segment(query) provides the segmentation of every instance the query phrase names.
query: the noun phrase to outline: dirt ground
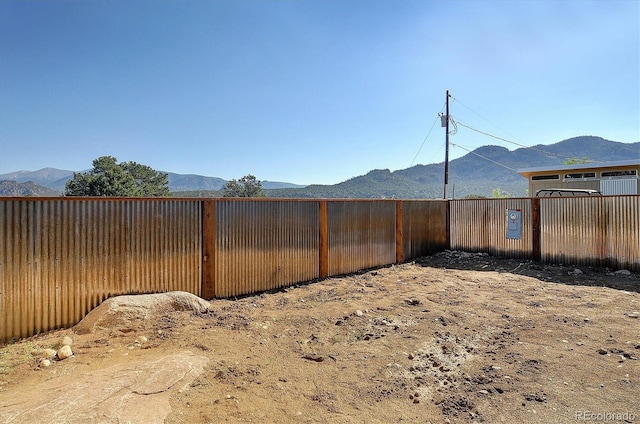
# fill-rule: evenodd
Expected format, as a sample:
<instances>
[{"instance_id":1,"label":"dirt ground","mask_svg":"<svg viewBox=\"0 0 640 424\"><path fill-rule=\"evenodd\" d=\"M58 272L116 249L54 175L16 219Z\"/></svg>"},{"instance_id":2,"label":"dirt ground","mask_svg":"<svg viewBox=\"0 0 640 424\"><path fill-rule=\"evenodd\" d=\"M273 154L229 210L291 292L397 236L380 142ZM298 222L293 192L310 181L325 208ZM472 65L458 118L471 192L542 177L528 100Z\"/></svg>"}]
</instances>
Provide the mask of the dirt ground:
<instances>
[{"instance_id":1,"label":"dirt ground","mask_svg":"<svg viewBox=\"0 0 640 424\"><path fill-rule=\"evenodd\" d=\"M209 312L202 314L168 311L156 319L139 323L129 331L76 335L71 329L53 332L0 347L0 403L9 402L15 394L57 377L72 381L88 369L98 369L138 359L151 360L167 353L189 351L209 358L204 372L191 383L188 390L172 395L167 423L207 423L230 422L277 423L573 423L577 422L640 423L640 275L583 267L546 265L530 261L497 258L483 254L444 252L415 261L234 300L214 300ZM42 369L30 352L35 348L48 348L64 335L72 336L75 356Z\"/></svg>"}]
</instances>

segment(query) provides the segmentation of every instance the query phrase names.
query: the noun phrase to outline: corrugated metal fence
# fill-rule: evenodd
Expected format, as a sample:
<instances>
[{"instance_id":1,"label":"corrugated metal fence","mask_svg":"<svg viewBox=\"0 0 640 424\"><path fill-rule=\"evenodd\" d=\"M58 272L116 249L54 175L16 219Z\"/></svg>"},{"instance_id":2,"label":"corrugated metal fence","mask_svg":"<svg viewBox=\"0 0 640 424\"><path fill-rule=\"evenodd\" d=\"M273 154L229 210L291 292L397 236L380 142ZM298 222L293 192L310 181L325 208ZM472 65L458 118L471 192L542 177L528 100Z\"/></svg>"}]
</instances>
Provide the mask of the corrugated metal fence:
<instances>
[{"instance_id":1,"label":"corrugated metal fence","mask_svg":"<svg viewBox=\"0 0 640 424\"><path fill-rule=\"evenodd\" d=\"M209 237L205 236L207 253L205 266L209 271L205 280L205 289L203 296L207 298L220 297L228 297L264 291L319 278L319 221L318 202L277 200L271 201L205 200L205 209L214 212L214 216L205 219L205 226L210 227Z\"/></svg>"},{"instance_id":2,"label":"corrugated metal fence","mask_svg":"<svg viewBox=\"0 0 640 424\"><path fill-rule=\"evenodd\" d=\"M143 293L179 290L199 294L201 279L201 233L200 204L196 201L164 200L62 199L36 200L32 199L8 200L0 199L0 341L73 325L109 296L130 293Z\"/></svg>"},{"instance_id":3,"label":"corrugated metal fence","mask_svg":"<svg viewBox=\"0 0 640 424\"><path fill-rule=\"evenodd\" d=\"M202 294L205 298L238 296L287 286L297 283L403 261L440 250L445 248L446 201L331 200L212 199L203 201L204 260ZM403 206L411 212L406 219L402 219ZM402 228L408 228L404 237Z\"/></svg>"},{"instance_id":4,"label":"corrugated metal fence","mask_svg":"<svg viewBox=\"0 0 640 424\"><path fill-rule=\"evenodd\" d=\"M121 294L183 290L206 298L238 296L407 260L449 248L556 262L618 267L640 271L640 195L613 197L456 200L452 201L217 199L0 198L0 341L73 325L107 297ZM523 230L521 239L506 239L506 209L521 209Z\"/></svg>"},{"instance_id":5,"label":"corrugated metal fence","mask_svg":"<svg viewBox=\"0 0 640 424\"><path fill-rule=\"evenodd\" d=\"M484 252L507 257L532 257L532 230L531 207L533 198L515 198L513 199L483 199L453 200L450 204L451 217L450 226L450 245L452 249L473 252ZM508 209L522 210L522 237L518 239L506 239L507 224L506 213Z\"/></svg>"},{"instance_id":6,"label":"corrugated metal fence","mask_svg":"<svg viewBox=\"0 0 640 424\"><path fill-rule=\"evenodd\" d=\"M621 195L623 196L557 197L506 199L456 200L450 202L450 248L474 252L485 252L508 257L531 258L552 263L609 267L640 271L640 195ZM506 209L522 210L522 239L506 239L507 222Z\"/></svg>"},{"instance_id":7,"label":"corrugated metal fence","mask_svg":"<svg viewBox=\"0 0 640 424\"><path fill-rule=\"evenodd\" d=\"M566 198L550 198L540 199L541 259L547 262L596 266L605 266L640 271L640 196L598 196L594 197Z\"/></svg>"},{"instance_id":8,"label":"corrugated metal fence","mask_svg":"<svg viewBox=\"0 0 640 424\"><path fill-rule=\"evenodd\" d=\"M431 218L420 217L421 222L432 220L435 228L444 228L445 217L442 213L444 202L283 200L261 199L204 199L0 198L0 341L73 325L108 297L123 294L162 292L180 290L208 298L244 295L395 262L398 256L405 259L433 252L432 231L425 227L424 231L395 215L404 202L428 216L432 206L435 212ZM413 228L404 240L397 226ZM405 243L412 247L403 255L402 248Z\"/></svg>"}]
</instances>

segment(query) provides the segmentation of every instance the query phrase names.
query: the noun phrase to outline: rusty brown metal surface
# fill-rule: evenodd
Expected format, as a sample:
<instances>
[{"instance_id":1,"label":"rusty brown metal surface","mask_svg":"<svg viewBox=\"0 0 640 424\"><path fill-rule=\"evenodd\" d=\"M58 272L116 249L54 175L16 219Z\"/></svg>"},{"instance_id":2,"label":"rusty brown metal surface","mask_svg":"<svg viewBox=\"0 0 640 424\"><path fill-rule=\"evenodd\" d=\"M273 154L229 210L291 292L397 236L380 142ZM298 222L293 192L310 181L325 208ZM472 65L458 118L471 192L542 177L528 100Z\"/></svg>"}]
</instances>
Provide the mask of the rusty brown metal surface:
<instances>
[{"instance_id":1,"label":"rusty brown metal surface","mask_svg":"<svg viewBox=\"0 0 640 424\"><path fill-rule=\"evenodd\" d=\"M0 199L0 317L0 340L29 336L39 332L73 325L109 296L128 293L142 293L181 290L200 295L201 237L199 203L195 201L157 200L106 200L88 199L8 200Z\"/></svg>"},{"instance_id":2,"label":"rusty brown metal surface","mask_svg":"<svg viewBox=\"0 0 640 424\"><path fill-rule=\"evenodd\" d=\"M215 289L215 297L228 297L264 291L318 278L319 274L319 207L317 201L296 201L218 200L216 206Z\"/></svg>"},{"instance_id":3,"label":"rusty brown metal surface","mask_svg":"<svg viewBox=\"0 0 640 424\"><path fill-rule=\"evenodd\" d=\"M640 196L607 196L568 198L540 198L541 232L541 256L543 261L568 264L611 267L618 269L622 268L640 272Z\"/></svg>"},{"instance_id":4,"label":"rusty brown metal surface","mask_svg":"<svg viewBox=\"0 0 640 424\"><path fill-rule=\"evenodd\" d=\"M357 200L191 199L84 199L52 198L44 199L0 198L0 341L73 325L107 297L127 293L143 293L182 290L206 297L230 297L268 290L332 275L339 275L410 259L442 250L450 243L452 249L484 252L512 257L530 258L538 250L543 261L614 267L640 271L640 196L602 196L575 198L444 200L422 201ZM521 209L523 221L521 240L506 239L506 209Z\"/></svg>"},{"instance_id":5,"label":"rusty brown metal surface","mask_svg":"<svg viewBox=\"0 0 640 424\"><path fill-rule=\"evenodd\" d=\"M217 201L213 199L208 199L202 201L202 247L203 251L202 264L202 297L205 299L213 299L216 295L216 241L216 209Z\"/></svg>"},{"instance_id":6,"label":"rusty brown metal surface","mask_svg":"<svg viewBox=\"0 0 640 424\"><path fill-rule=\"evenodd\" d=\"M531 198L514 198L512 199L482 199L454 200L450 202L450 237L451 249L473 252L485 252L496 255L501 255L507 257L517 257L528 258L532 256L532 243ZM507 239L506 235L507 229L506 209L520 209L522 213L522 239Z\"/></svg>"},{"instance_id":7,"label":"rusty brown metal surface","mask_svg":"<svg viewBox=\"0 0 640 424\"><path fill-rule=\"evenodd\" d=\"M339 275L373 267L395 263L396 257L396 247L395 243L396 229L395 219L396 213L396 205L394 201L348 201L328 201L328 237L329 275Z\"/></svg>"},{"instance_id":8,"label":"rusty brown metal surface","mask_svg":"<svg viewBox=\"0 0 640 424\"><path fill-rule=\"evenodd\" d=\"M427 200L423 201L401 201L402 205L403 227L402 231L403 235L402 261L407 261L422 256L441 251L446 249L447 225L447 201L443 200Z\"/></svg>"}]
</instances>

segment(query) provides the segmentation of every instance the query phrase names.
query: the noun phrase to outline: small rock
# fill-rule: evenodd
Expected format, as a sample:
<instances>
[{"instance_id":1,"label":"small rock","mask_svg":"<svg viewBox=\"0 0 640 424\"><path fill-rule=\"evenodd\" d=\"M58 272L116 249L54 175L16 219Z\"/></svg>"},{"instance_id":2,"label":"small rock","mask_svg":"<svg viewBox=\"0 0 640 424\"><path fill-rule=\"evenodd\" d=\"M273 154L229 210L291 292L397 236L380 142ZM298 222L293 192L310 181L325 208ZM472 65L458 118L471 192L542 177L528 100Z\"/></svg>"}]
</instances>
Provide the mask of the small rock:
<instances>
[{"instance_id":1,"label":"small rock","mask_svg":"<svg viewBox=\"0 0 640 424\"><path fill-rule=\"evenodd\" d=\"M479 390L479 393L484 395L488 395L489 393L488 391L483 389L484 390Z\"/></svg>"},{"instance_id":2,"label":"small rock","mask_svg":"<svg viewBox=\"0 0 640 424\"><path fill-rule=\"evenodd\" d=\"M630 313L629 313L626 315L630 318L634 318L635 319L639 318L640 314L639 312L635 311Z\"/></svg>"},{"instance_id":3,"label":"small rock","mask_svg":"<svg viewBox=\"0 0 640 424\"><path fill-rule=\"evenodd\" d=\"M356 310L355 313L356 316L360 316L359 317L364 315L364 314L362 310Z\"/></svg>"},{"instance_id":4,"label":"small rock","mask_svg":"<svg viewBox=\"0 0 640 424\"><path fill-rule=\"evenodd\" d=\"M72 338L68 336L64 336L61 341L60 344L60 346L71 346L73 342Z\"/></svg>"},{"instance_id":5,"label":"small rock","mask_svg":"<svg viewBox=\"0 0 640 424\"><path fill-rule=\"evenodd\" d=\"M49 359L55 357L57 353L57 351L53 349L44 349L42 353L44 358L47 359Z\"/></svg>"},{"instance_id":6,"label":"small rock","mask_svg":"<svg viewBox=\"0 0 640 424\"><path fill-rule=\"evenodd\" d=\"M51 365L51 361L49 359L43 358L39 360L39 367L49 367Z\"/></svg>"},{"instance_id":7,"label":"small rock","mask_svg":"<svg viewBox=\"0 0 640 424\"><path fill-rule=\"evenodd\" d=\"M627 270L624 269L622 270L615 271L614 275L623 275L627 276L631 275L631 272Z\"/></svg>"},{"instance_id":8,"label":"small rock","mask_svg":"<svg viewBox=\"0 0 640 424\"><path fill-rule=\"evenodd\" d=\"M73 353L70 346L68 345L64 345L59 349L57 353L58 359L63 360L72 356L74 354Z\"/></svg>"},{"instance_id":9,"label":"small rock","mask_svg":"<svg viewBox=\"0 0 640 424\"><path fill-rule=\"evenodd\" d=\"M579 275L584 273L580 270L581 269L576 268L573 270L573 274L575 275Z\"/></svg>"},{"instance_id":10,"label":"small rock","mask_svg":"<svg viewBox=\"0 0 640 424\"><path fill-rule=\"evenodd\" d=\"M413 360L415 357L413 353L409 353L408 355L408 359Z\"/></svg>"},{"instance_id":11,"label":"small rock","mask_svg":"<svg viewBox=\"0 0 640 424\"><path fill-rule=\"evenodd\" d=\"M601 355L605 355L609 352L607 350L603 348L600 348L596 351Z\"/></svg>"},{"instance_id":12,"label":"small rock","mask_svg":"<svg viewBox=\"0 0 640 424\"><path fill-rule=\"evenodd\" d=\"M146 343L148 341L147 337L143 336L138 336L135 341L139 343L140 344Z\"/></svg>"},{"instance_id":13,"label":"small rock","mask_svg":"<svg viewBox=\"0 0 640 424\"><path fill-rule=\"evenodd\" d=\"M547 402L547 398L545 393L543 392L539 392L537 393L525 394L523 395L527 401L533 401L545 403Z\"/></svg>"},{"instance_id":14,"label":"small rock","mask_svg":"<svg viewBox=\"0 0 640 424\"><path fill-rule=\"evenodd\" d=\"M306 354L308 355L303 355L302 358L310 361L317 362L322 362L324 361L324 357L320 355L314 354Z\"/></svg>"},{"instance_id":15,"label":"small rock","mask_svg":"<svg viewBox=\"0 0 640 424\"><path fill-rule=\"evenodd\" d=\"M420 399L416 397L413 398L413 403L415 404L420 403Z\"/></svg>"}]
</instances>

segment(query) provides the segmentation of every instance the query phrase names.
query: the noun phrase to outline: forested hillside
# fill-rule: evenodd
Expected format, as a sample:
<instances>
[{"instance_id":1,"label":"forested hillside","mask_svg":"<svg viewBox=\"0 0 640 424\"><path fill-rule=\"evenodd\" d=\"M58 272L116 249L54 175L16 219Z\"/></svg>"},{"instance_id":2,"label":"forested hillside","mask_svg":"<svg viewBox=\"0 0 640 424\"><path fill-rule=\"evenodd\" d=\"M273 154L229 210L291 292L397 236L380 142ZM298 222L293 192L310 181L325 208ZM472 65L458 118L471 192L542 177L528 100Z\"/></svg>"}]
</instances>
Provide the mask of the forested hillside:
<instances>
[{"instance_id":1,"label":"forested hillside","mask_svg":"<svg viewBox=\"0 0 640 424\"><path fill-rule=\"evenodd\" d=\"M527 182L516 170L524 168L558 165L571 158L586 158L598 162L640 159L640 143L620 143L593 136L583 136L569 139L550 145L540 145L511 151L502 146L483 146L449 163L449 197L459 198L472 195L489 197L495 189L512 196L526 196ZM289 183L262 181L262 186L266 195L271 197L310 198L441 198L443 194L444 163L420 165L392 172L387 169L375 170L334 185L312 185L305 187ZM32 172L18 172L0 175L0 180L10 180L14 183L32 181L28 189L7 183L0 187L0 195L6 196L21 195L55 195L61 193L66 182L73 176L73 172L49 168ZM227 181L221 178L169 173L169 188L175 196L188 197L217 197L222 195L222 188ZM37 188L36 184L44 187Z\"/></svg>"}]
</instances>

